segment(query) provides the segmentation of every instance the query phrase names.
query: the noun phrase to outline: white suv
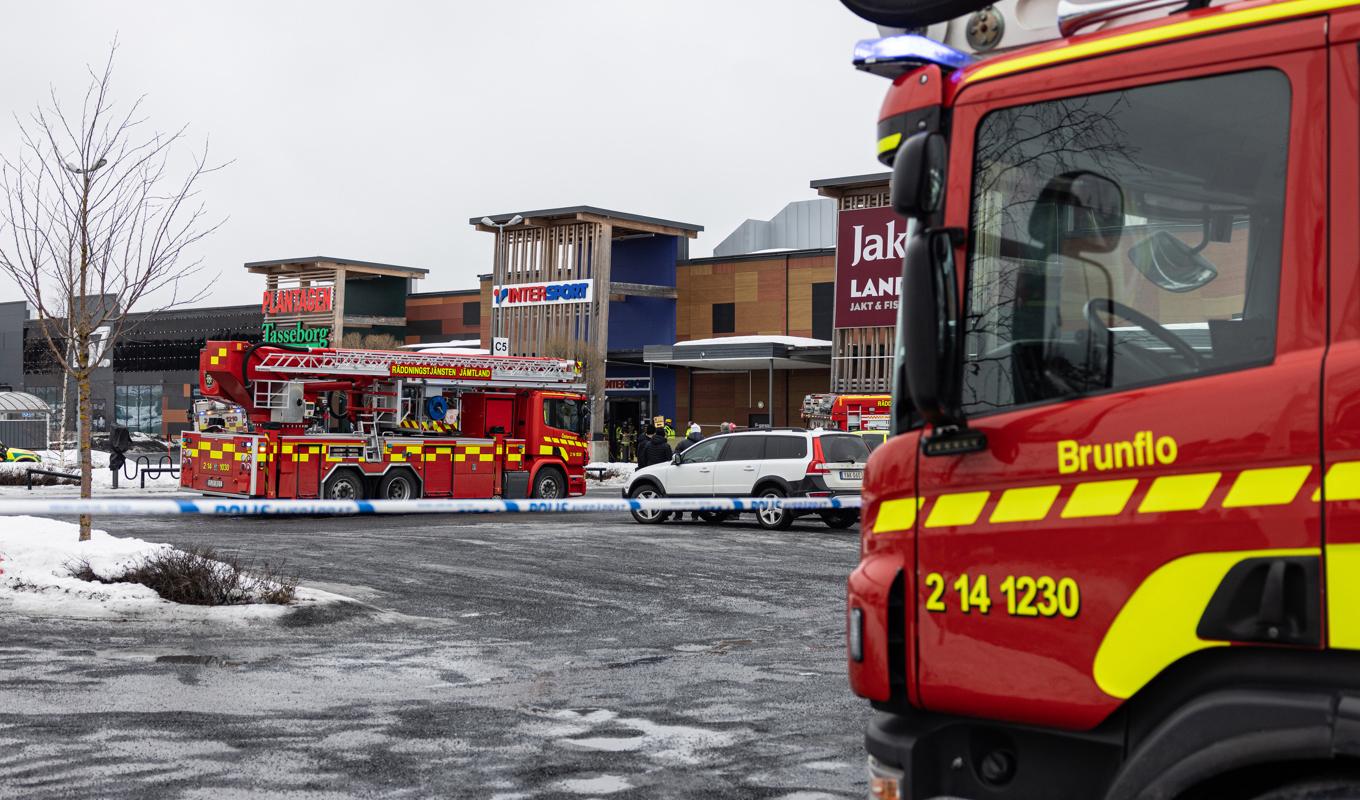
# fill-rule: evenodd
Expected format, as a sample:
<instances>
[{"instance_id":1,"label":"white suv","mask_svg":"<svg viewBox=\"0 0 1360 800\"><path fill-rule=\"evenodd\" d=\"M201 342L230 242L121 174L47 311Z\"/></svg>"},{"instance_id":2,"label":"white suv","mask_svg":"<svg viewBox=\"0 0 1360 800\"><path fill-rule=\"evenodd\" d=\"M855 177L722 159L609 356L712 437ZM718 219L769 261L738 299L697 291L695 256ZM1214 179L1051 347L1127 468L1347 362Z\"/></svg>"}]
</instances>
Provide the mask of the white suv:
<instances>
[{"instance_id":1,"label":"white suv","mask_svg":"<svg viewBox=\"0 0 1360 800\"><path fill-rule=\"evenodd\" d=\"M636 471L623 491L625 497L643 499L666 497L828 497L836 495L857 495L861 489L864 467L870 450L861 436L838 431L791 429L764 429L714 436L695 443L668 463L653 465ZM832 528L846 528L855 523L859 514L853 510L800 512L780 509L756 512L758 522L764 529L785 530L799 514L817 514ZM645 524L658 523L679 512L633 511L634 520ZM738 512L700 512L700 517L714 524L735 516Z\"/></svg>"}]
</instances>

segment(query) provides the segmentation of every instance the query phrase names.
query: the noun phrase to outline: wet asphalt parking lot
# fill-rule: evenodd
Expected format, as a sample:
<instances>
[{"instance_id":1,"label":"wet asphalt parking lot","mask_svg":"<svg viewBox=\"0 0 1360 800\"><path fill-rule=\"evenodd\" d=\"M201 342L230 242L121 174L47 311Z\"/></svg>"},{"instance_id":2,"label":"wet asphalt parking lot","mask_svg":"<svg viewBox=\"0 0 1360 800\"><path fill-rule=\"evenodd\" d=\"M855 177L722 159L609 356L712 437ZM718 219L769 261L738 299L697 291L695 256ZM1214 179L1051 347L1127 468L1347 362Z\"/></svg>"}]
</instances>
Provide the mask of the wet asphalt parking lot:
<instances>
[{"instance_id":1,"label":"wet asphalt parking lot","mask_svg":"<svg viewBox=\"0 0 1360 800\"><path fill-rule=\"evenodd\" d=\"M844 579L857 561L858 530L834 531L807 517L787 532L765 533L749 518L715 527L697 521L641 527L622 514L527 516L99 519L95 526L152 541L215 545L254 561L282 562L307 585L355 597L372 609L304 624L237 625L17 618L0 619L0 797L7 798L587 798L836 798L864 796L862 733L869 709L848 691L843 664Z\"/></svg>"}]
</instances>

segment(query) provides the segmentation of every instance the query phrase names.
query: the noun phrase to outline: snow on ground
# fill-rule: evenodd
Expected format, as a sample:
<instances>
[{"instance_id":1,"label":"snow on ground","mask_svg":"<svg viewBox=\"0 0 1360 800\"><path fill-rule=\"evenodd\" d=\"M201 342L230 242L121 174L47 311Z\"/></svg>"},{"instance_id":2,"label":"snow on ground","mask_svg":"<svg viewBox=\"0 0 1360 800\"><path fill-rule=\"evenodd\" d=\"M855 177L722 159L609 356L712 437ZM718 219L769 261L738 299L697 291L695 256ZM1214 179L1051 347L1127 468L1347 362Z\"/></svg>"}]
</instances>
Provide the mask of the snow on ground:
<instances>
[{"instance_id":1,"label":"snow on ground","mask_svg":"<svg viewBox=\"0 0 1360 800\"><path fill-rule=\"evenodd\" d=\"M113 490L113 474L108 468L110 453L92 450L92 486L95 495L116 494L134 491L141 495L138 456L145 458L152 471L148 471L145 493L178 493L182 491L177 477L165 472L157 476L155 468L164 463L163 454L129 453L124 467L120 470L118 491ZM22 462L0 463L0 473L13 475L17 485L0 485L0 496L78 496L79 484L74 482L45 486L35 486L31 493L22 482L28 468L33 467L79 475L79 455L77 450L56 451L45 450L37 452L42 461L36 464Z\"/></svg>"},{"instance_id":2,"label":"snow on ground","mask_svg":"<svg viewBox=\"0 0 1360 800\"><path fill-rule=\"evenodd\" d=\"M110 618L172 621L245 623L277 620L301 608L356 602L344 596L299 586L294 603L287 605L256 604L212 607L183 605L163 600L152 588L132 583L100 584L71 577L68 568L84 559L98 575L113 575L160 551L171 549L170 545L112 536L103 530L93 530L89 541L80 542L77 524L33 516L0 517L0 618L13 613L46 617Z\"/></svg>"},{"instance_id":3,"label":"snow on ground","mask_svg":"<svg viewBox=\"0 0 1360 800\"><path fill-rule=\"evenodd\" d=\"M636 469L636 464L631 462L592 462L585 467L589 485L596 486L625 486ZM603 478L599 479L594 477L603 474Z\"/></svg>"}]
</instances>

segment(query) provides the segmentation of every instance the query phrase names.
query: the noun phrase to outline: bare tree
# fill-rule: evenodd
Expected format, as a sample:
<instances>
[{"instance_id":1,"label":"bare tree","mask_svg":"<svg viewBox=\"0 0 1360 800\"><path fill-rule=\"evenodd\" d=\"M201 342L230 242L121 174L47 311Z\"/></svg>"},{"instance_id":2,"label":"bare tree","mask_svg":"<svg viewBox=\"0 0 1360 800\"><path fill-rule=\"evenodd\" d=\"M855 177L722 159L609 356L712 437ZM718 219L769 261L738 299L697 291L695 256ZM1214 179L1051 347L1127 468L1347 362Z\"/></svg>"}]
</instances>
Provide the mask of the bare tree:
<instances>
[{"instance_id":1,"label":"bare tree","mask_svg":"<svg viewBox=\"0 0 1360 800\"><path fill-rule=\"evenodd\" d=\"M390 334L383 333L373 334L365 334L358 332L349 332L343 336L339 346L346 348L389 350L400 349L402 342Z\"/></svg>"},{"instance_id":2,"label":"bare tree","mask_svg":"<svg viewBox=\"0 0 1360 800\"><path fill-rule=\"evenodd\" d=\"M0 159L0 220L6 227L0 239L0 270L14 279L38 318L35 329L64 378L75 382L78 406L81 497L91 496L91 375L132 326L126 312L147 303L156 304L146 311L158 311L193 302L205 294L211 281L203 278L201 260L188 259L185 252L223 224L209 221L196 197L199 180L224 165L209 166L206 147L180 157L185 128L166 134L146 130L141 98L119 110L110 96L115 42L101 72L90 68L90 82L78 110L63 105L55 91L26 118L16 117L20 130L19 154ZM81 516L80 540L89 539L90 518Z\"/></svg>"}]
</instances>

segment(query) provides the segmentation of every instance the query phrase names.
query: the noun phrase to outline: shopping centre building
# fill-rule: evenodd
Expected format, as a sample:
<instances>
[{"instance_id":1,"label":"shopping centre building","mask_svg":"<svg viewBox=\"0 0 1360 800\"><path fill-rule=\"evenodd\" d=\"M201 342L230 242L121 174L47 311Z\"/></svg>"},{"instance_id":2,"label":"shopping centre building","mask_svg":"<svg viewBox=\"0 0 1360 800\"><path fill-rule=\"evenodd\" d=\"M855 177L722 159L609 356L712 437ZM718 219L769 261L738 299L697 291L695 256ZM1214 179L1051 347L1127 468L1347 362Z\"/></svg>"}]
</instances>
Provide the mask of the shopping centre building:
<instances>
[{"instance_id":1,"label":"shopping centre building","mask_svg":"<svg viewBox=\"0 0 1360 800\"><path fill-rule=\"evenodd\" d=\"M802 398L811 392L887 390L905 225L886 206L887 174L812 181L817 197L795 202L769 220L748 220L723 240L709 257L689 258L689 241L704 229L699 225L585 205L472 218L469 224L488 234L491 252L476 285L453 291L419 291L431 269L324 256L245 263L245 277L259 284L261 303L127 315L134 324L115 347L102 352L94 383L95 429L120 425L167 437L190 425L190 410L197 395L197 354L208 339L234 339L314 346L493 349L499 339L503 352L579 359L591 397L598 458L621 423L665 415L679 428L692 419L712 431L723 420L745 425L798 425ZM57 406L63 399L62 383L40 330L21 303L0 303L0 384L32 393Z\"/></svg>"}]
</instances>

